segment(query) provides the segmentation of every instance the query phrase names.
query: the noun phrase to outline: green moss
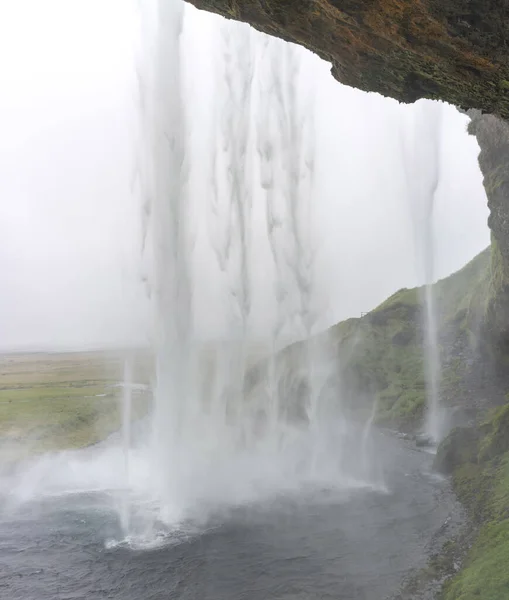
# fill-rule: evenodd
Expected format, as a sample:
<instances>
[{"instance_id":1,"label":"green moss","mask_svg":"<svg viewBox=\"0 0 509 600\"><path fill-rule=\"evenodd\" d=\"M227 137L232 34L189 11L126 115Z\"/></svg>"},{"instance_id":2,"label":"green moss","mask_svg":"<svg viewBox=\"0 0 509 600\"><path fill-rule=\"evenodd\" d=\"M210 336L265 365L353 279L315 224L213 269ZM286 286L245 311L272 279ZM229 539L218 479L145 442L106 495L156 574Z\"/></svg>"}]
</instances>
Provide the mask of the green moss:
<instances>
[{"instance_id":1,"label":"green moss","mask_svg":"<svg viewBox=\"0 0 509 600\"><path fill-rule=\"evenodd\" d=\"M463 327L471 328L474 323L479 320L479 316L484 314L484 304L486 297L486 290L490 278L491 246L479 254L462 269L450 276L437 282L435 292L438 304L443 314L444 321L456 321Z\"/></svg>"},{"instance_id":2,"label":"green moss","mask_svg":"<svg viewBox=\"0 0 509 600\"><path fill-rule=\"evenodd\" d=\"M509 517L509 455L507 452L501 459L500 465L495 473L496 483L492 496L490 499L490 509L492 514L498 519L505 519Z\"/></svg>"},{"instance_id":3,"label":"green moss","mask_svg":"<svg viewBox=\"0 0 509 600\"><path fill-rule=\"evenodd\" d=\"M480 522L488 516L488 505L492 492L493 475L491 471L481 465L469 462L461 465L457 467L453 475L453 482L454 488L460 500L467 508L472 519L476 522Z\"/></svg>"},{"instance_id":4,"label":"green moss","mask_svg":"<svg viewBox=\"0 0 509 600\"><path fill-rule=\"evenodd\" d=\"M443 600L506 600L509 596L509 571L507 567L509 563L509 520L497 523L491 523L482 529L469 557L467 564L460 574L450 582L446 584L443 595Z\"/></svg>"},{"instance_id":5,"label":"green moss","mask_svg":"<svg viewBox=\"0 0 509 600\"><path fill-rule=\"evenodd\" d=\"M394 310L402 307L409 308L413 308L418 306L420 302L419 296L417 288L410 289L406 288L402 288L386 300L371 312L376 313L386 311L387 309Z\"/></svg>"},{"instance_id":6,"label":"green moss","mask_svg":"<svg viewBox=\"0 0 509 600\"><path fill-rule=\"evenodd\" d=\"M331 333L338 341L349 388L377 395L379 400L378 423L407 431L418 428L422 422L425 405L425 381L422 343L423 333L421 302L423 294L422 288L404 289L398 291L361 319L351 319L332 328ZM479 315L484 297L485 280L489 272L490 250L486 249L458 272L436 283L434 291L440 314L440 328L448 327L456 331L457 336L472 331L472 339L475 344ZM441 389L453 393L463 375L466 366L457 358L443 367Z\"/></svg>"},{"instance_id":7,"label":"green moss","mask_svg":"<svg viewBox=\"0 0 509 600\"><path fill-rule=\"evenodd\" d=\"M476 464L478 455L478 446L480 434L477 428L465 427L455 427L449 434L440 444L438 448L434 463L435 469L446 474L451 474L459 467L471 463Z\"/></svg>"},{"instance_id":8,"label":"green moss","mask_svg":"<svg viewBox=\"0 0 509 600\"><path fill-rule=\"evenodd\" d=\"M465 436L464 462L456 466L453 476L453 482L456 493L467 508L473 521L479 524L479 532L467 555L463 566L459 573L445 584L442 594L442 600L506 600L509 596L509 571L506 566L509 562L509 451L506 444L507 433L509 432L509 405L492 413L478 430L479 435L469 438Z\"/></svg>"},{"instance_id":9,"label":"green moss","mask_svg":"<svg viewBox=\"0 0 509 600\"><path fill-rule=\"evenodd\" d=\"M476 506L482 513L483 524L460 573L444 587L443 600L474 600L480 598L490 600L506 600L509 596L509 571L506 567L509 563L509 521L508 517L509 485L509 455L505 454L498 469L491 463L483 467L478 467L478 475L472 480L471 495L476 498Z\"/></svg>"},{"instance_id":10,"label":"green moss","mask_svg":"<svg viewBox=\"0 0 509 600\"><path fill-rule=\"evenodd\" d=\"M497 410L494 414L489 425L489 430L485 435L480 445L479 452L479 460L484 461L500 456L509 450L509 404Z\"/></svg>"}]
</instances>

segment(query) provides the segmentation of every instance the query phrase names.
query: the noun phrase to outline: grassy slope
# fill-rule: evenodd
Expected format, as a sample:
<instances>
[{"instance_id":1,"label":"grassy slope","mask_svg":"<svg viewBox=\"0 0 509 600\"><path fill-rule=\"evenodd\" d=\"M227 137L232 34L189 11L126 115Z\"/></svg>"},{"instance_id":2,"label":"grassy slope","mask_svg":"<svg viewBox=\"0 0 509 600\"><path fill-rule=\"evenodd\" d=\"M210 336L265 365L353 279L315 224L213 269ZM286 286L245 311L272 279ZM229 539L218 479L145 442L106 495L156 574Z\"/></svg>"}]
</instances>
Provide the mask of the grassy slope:
<instances>
[{"instance_id":1,"label":"grassy slope","mask_svg":"<svg viewBox=\"0 0 509 600\"><path fill-rule=\"evenodd\" d=\"M442 596L443 600L506 600L509 595L509 404L495 411L481 427L476 440L462 445L461 439L465 439L464 434L457 436L459 448L455 448L457 460L452 466L454 487L460 499L466 506L474 523L479 526L479 532L468 552L461 571L445 584ZM438 459L443 461L443 456L451 453L452 445L447 439L439 451Z\"/></svg>"},{"instance_id":2,"label":"grassy slope","mask_svg":"<svg viewBox=\"0 0 509 600\"><path fill-rule=\"evenodd\" d=\"M359 319L351 319L334 326L330 331L338 341L348 387L378 395L379 401L378 422L405 430L413 430L421 423L425 402L425 383L422 347L422 318L420 310L420 296L422 289L401 289L367 315ZM451 329L454 336L466 335L473 339L477 334L476 326L483 309L485 282L489 274L490 250L486 249L458 272L435 284L435 295L440 314L439 330ZM443 373L442 386L445 392L457 383L462 365L453 362L447 364Z\"/></svg>"},{"instance_id":3,"label":"grassy slope","mask_svg":"<svg viewBox=\"0 0 509 600\"><path fill-rule=\"evenodd\" d=\"M70 353L66 354L44 354L12 355L0 357L0 441L10 449L15 448L17 453L36 452L57 449L82 447L101 440L119 427L120 421L119 400L120 388L112 387L122 379L123 357L110 353ZM135 375L136 381L145 380L146 365L140 357ZM140 413L147 401L136 395L135 410Z\"/></svg>"}]
</instances>

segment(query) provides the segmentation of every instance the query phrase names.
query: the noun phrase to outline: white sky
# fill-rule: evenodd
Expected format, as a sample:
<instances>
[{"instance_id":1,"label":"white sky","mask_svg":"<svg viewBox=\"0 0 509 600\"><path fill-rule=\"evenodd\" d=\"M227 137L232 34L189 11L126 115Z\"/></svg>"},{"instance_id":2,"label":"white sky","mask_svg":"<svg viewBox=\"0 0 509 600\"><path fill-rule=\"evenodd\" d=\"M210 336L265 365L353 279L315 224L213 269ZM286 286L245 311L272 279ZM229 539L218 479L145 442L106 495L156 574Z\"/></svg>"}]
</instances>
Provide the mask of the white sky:
<instances>
[{"instance_id":1,"label":"white sky","mask_svg":"<svg viewBox=\"0 0 509 600\"><path fill-rule=\"evenodd\" d=\"M140 219L138 203L131 190L135 112L135 42L137 22L134 0L0 0L0 271L2 278L0 301L0 347L72 347L127 343L147 338L146 304L140 282ZM332 80L327 64L311 56L317 88L317 195L322 224L332 317L337 320L369 310L398 288L417 284L408 197L402 185L399 132L416 108L347 88ZM467 118L445 106L441 148L442 174L435 210L437 275L443 277L461 266L489 243L486 201L476 160L478 147L465 131ZM203 70L207 64L196 41L216 27L220 18L189 9L186 34L191 61ZM195 90L200 93L198 76Z\"/></svg>"}]
</instances>

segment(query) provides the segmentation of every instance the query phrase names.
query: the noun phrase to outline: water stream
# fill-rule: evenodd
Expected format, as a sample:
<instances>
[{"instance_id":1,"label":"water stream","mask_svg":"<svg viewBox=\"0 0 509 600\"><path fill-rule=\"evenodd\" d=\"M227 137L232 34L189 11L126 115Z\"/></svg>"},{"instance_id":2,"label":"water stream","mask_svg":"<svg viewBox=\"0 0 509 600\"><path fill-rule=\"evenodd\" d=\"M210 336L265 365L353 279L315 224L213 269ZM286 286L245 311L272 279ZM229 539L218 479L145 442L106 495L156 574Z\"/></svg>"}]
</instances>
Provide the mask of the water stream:
<instances>
[{"instance_id":1,"label":"water stream","mask_svg":"<svg viewBox=\"0 0 509 600\"><path fill-rule=\"evenodd\" d=\"M403 141L404 163L414 235L418 276L424 283L422 288L423 324L424 337L423 342L427 405L424 432L434 444L440 442L444 434L445 420L444 410L440 402L440 353L437 324L437 310L434 285L436 279L434 264L435 260L434 241L434 208L437 190L440 180L440 150L442 105L437 102L419 102L412 115L413 126L407 130L407 139Z\"/></svg>"},{"instance_id":2,"label":"water stream","mask_svg":"<svg viewBox=\"0 0 509 600\"><path fill-rule=\"evenodd\" d=\"M120 518L122 531L127 536L130 530L130 508L129 485L131 442L132 418L132 396L133 392L132 361L130 357L125 359L124 365L121 415L122 413L122 447L124 459L124 466L125 488L121 501Z\"/></svg>"},{"instance_id":3,"label":"water stream","mask_svg":"<svg viewBox=\"0 0 509 600\"><path fill-rule=\"evenodd\" d=\"M337 488L372 484L362 475L359 440L350 431L341 407L337 359L330 339L316 330L319 297L315 283L317 240L313 222L314 129L312 99L302 94L301 49L263 36L254 36L249 28L224 22L203 52L212 52L216 58L212 81L213 99L203 131L195 129L184 94L187 86L183 72L183 5L177 0L146 2L144 94L142 108L144 140L142 162L146 249L153 263L150 281L154 319L153 339L157 365L150 451L150 493L157 508L157 519L167 523L198 514L208 505L245 502L314 485ZM210 268L218 274L213 286L223 300L216 318L224 322L221 336L205 343L200 335L197 293L203 293L194 263L195 244L209 243ZM262 358L252 357L258 334L252 318L252 306L263 293L272 330ZM262 289L256 284L258 255L265 248L271 256ZM254 219L266 219L266 238L252 239ZM283 338L303 339L291 352L277 354ZM199 215L207 215L205 239L193 226ZM197 181L208 175L210 185L197 194ZM209 162L204 165L195 158L206 145Z\"/></svg>"}]
</instances>

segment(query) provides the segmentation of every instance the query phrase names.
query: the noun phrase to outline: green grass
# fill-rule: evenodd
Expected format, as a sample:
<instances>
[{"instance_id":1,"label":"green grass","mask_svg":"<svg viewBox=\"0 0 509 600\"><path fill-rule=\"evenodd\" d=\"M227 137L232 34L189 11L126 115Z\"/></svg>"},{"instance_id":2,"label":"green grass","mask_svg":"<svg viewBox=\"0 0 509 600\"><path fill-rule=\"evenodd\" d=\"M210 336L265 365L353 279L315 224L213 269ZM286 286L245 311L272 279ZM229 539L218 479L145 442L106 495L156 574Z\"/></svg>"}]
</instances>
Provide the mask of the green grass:
<instances>
[{"instance_id":1,"label":"green grass","mask_svg":"<svg viewBox=\"0 0 509 600\"><path fill-rule=\"evenodd\" d=\"M494 469L492 464L483 468L479 467L475 476L470 479L468 492L466 489L465 476L456 476L456 485L464 499L469 502L469 506L475 517L484 522L459 574L446 584L443 594L443 600L506 600L509 596L509 520L508 516L509 504L509 453L503 457L502 464L498 469Z\"/></svg>"},{"instance_id":2,"label":"green grass","mask_svg":"<svg viewBox=\"0 0 509 600\"><path fill-rule=\"evenodd\" d=\"M473 547L466 565L460 574L447 586L443 596L444 600L507 600L509 596L509 520L502 521L504 522L490 523L482 529Z\"/></svg>"},{"instance_id":3,"label":"green grass","mask_svg":"<svg viewBox=\"0 0 509 600\"><path fill-rule=\"evenodd\" d=\"M341 363L347 388L359 391L361 396L369 395L379 398L377 423L407 431L416 430L422 423L425 406L425 382L423 352L422 288L404 289L398 291L361 319L350 319L331 328L330 333L337 339ZM468 335L469 342L477 339L479 323L484 313L487 289L486 282L490 274L490 248L477 256L458 272L436 283L434 291L440 316L439 328L454 331L458 337ZM453 395L463 375L464 364L457 360L443 365L441 387L444 396Z\"/></svg>"},{"instance_id":4,"label":"green grass","mask_svg":"<svg viewBox=\"0 0 509 600\"><path fill-rule=\"evenodd\" d=\"M453 482L456 493L469 512L472 520L479 528L479 532L468 552L461 571L445 584L441 600L507 600L509 593L509 451L508 437L509 433L509 405L493 412L481 427L482 432L475 443L467 448L459 448L457 454L466 458L453 470ZM442 445L443 449L447 447L447 440ZM476 439L472 435L469 440Z\"/></svg>"},{"instance_id":5,"label":"green grass","mask_svg":"<svg viewBox=\"0 0 509 600\"><path fill-rule=\"evenodd\" d=\"M83 447L100 441L118 429L121 423L120 404L121 388L113 386L122 378L123 356L100 353L77 353L54 355L37 354L31 355L15 355L0 357L0 447L8 448L10 456L23 457L30 453ZM138 418L148 411L149 398L147 394L134 393L133 398L133 418ZM138 381L148 380L147 362L144 358L136 363Z\"/></svg>"}]
</instances>

